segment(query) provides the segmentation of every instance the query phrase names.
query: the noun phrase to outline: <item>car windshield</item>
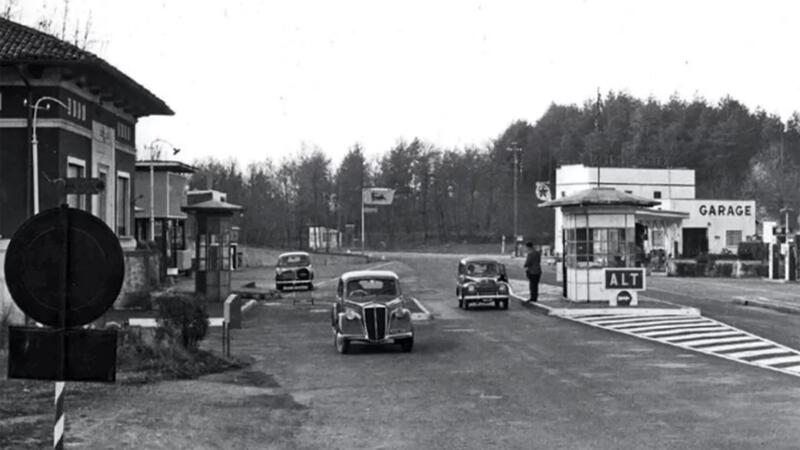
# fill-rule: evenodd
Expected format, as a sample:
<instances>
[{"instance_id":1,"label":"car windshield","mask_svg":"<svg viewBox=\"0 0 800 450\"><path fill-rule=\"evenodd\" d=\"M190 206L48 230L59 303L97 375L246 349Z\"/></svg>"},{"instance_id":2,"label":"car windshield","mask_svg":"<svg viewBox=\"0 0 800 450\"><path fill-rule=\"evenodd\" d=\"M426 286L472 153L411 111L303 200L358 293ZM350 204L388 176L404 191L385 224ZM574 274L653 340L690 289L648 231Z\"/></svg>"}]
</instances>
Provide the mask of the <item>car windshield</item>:
<instances>
[{"instance_id":1,"label":"car windshield","mask_svg":"<svg viewBox=\"0 0 800 450\"><path fill-rule=\"evenodd\" d=\"M398 287L396 279L378 278L365 278L363 279L351 280L346 283L346 297L351 300L356 301L366 301L370 298L379 296L394 297L398 295Z\"/></svg>"},{"instance_id":2,"label":"car windshield","mask_svg":"<svg viewBox=\"0 0 800 450\"><path fill-rule=\"evenodd\" d=\"M278 267L300 267L309 265L310 261L308 255L286 255L280 257L278 261Z\"/></svg>"},{"instance_id":3,"label":"car windshield","mask_svg":"<svg viewBox=\"0 0 800 450\"><path fill-rule=\"evenodd\" d=\"M499 268L497 263L491 262L476 262L467 264L467 275L474 276L479 276L484 277L495 276L499 274Z\"/></svg>"}]
</instances>

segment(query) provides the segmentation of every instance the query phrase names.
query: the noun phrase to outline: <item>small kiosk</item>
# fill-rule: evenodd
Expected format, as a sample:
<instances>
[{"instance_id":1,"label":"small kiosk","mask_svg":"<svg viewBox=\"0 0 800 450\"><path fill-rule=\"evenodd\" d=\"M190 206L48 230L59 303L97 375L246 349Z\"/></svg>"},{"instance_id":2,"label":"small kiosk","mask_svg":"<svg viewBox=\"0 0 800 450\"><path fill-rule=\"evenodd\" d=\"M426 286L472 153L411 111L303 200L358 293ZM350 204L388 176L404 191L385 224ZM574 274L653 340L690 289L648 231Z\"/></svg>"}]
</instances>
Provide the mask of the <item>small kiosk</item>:
<instances>
[{"instance_id":1,"label":"small kiosk","mask_svg":"<svg viewBox=\"0 0 800 450\"><path fill-rule=\"evenodd\" d=\"M195 256L194 261L195 283L195 292L204 295L207 302L221 302L229 295L231 282L231 271L234 266L235 255L230 251L233 229L231 222L233 214L242 210L241 206L228 203L223 201L213 199L181 207L182 210L194 216L194 226Z\"/></svg>"},{"instance_id":2,"label":"small kiosk","mask_svg":"<svg viewBox=\"0 0 800 450\"><path fill-rule=\"evenodd\" d=\"M638 302L637 291L645 289L645 269L637 266L637 255L643 251L636 246L636 212L660 204L658 200L644 198L606 187L599 187L581 191L574 194L540 204L539 207L560 207L563 214L563 278L565 298L577 302L608 302L612 306L635 306Z\"/></svg>"}]
</instances>

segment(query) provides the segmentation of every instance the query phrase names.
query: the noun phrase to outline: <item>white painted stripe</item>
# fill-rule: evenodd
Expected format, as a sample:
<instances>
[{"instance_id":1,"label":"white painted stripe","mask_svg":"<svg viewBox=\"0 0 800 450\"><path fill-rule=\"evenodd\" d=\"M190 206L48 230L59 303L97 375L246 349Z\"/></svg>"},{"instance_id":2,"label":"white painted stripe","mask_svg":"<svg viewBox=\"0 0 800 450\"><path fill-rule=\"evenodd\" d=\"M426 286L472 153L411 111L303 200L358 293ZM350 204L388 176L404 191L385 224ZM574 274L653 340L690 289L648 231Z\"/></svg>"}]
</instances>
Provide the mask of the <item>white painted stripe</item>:
<instances>
[{"instance_id":1,"label":"white painted stripe","mask_svg":"<svg viewBox=\"0 0 800 450\"><path fill-rule=\"evenodd\" d=\"M692 324L696 325L703 324L713 324L714 322L702 319L681 319L681 320L658 322L650 322L634 326L629 324L624 327L620 326L612 326L609 328L634 332L649 331L675 325L687 325Z\"/></svg>"},{"instance_id":2,"label":"white painted stripe","mask_svg":"<svg viewBox=\"0 0 800 450\"><path fill-rule=\"evenodd\" d=\"M729 330L728 327L721 325L714 325L712 326L696 327L684 326L676 327L670 330L651 331L640 333L641 335L654 338L667 336L674 337L679 334L686 333L686 334L704 331L716 331Z\"/></svg>"},{"instance_id":3,"label":"white painted stripe","mask_svg":"<svg viewBox=\"0 0 800 450\"><path fill-rule=\"evenodd\" d=\"M55 381L55 397L54 401L57 403L58 402L58 398L62 395L65 388L65 382L61 381L57 381L56 383Z\"/></svg>"},{"instance_id":4,"label":"white painted stripe","mask_svg":"<svg viewBox=\"0 0 800 450\"><path fill-rule=\"evenodd\" d=\"M690 345L693 338L697 338L718 337L738 335L745 334L740 331L729 330L731 331L707 332L697 333L685 335L671 336L664 339L666 341L673 344L673 341L677 341L687 339L687 341L681 342L677 342L674 344L681 345Z\"/></svg>"},{"instance_id":5,"label":"white painted stripe","mask_svg":"<svg viewBox=\"0 0 800 450\"><path fill-rule=\"evenodd\" d=\"M224 321L224 317L211 317L213 318L209 318L209 326L212 327L221 327Z\"/></svg>"},{"instance_id":6,"label":"white painted stripe","mask_svg":"<svg viewBox=\"0 0 800 450\"><path fill-rule=\"evenodd\" d=\"M600 318L588 320L586 321L598 325L604 326L630 324L641 323L645 323L649 321L682 319L682 316L665 316L660 318L656 317L629 317L609 319L610 318ZM696 319L696 317L692 317L690 318Z\"/></svg>"},{"instance_id":7,"label":"white painted stripe","mask_svg":"<svg viewBox=\"0 0 800 450\"><path fill-rule=\"evenodd\" d=\"M759 341L760 342L749 342L729 344L719 345L697 349L706 352L720 352L725 351L742 349L755 348L770 345L772 345L767 343Z\"/></svg>"},{"instance_id":8,"label":"white painted stripe","mask_svg":"<svg viewBox=\"0 0 800 450\"><path fill-rule=\"evenodd\" d=\"M785 363L796 362L800 363L800 355L791 355L793 356L788 356L771 358L758 360L754 362L760 365L769 365L780 364Z\"/></svg>"},{"instance_id":9,"label":"white painted stripe","mask_svg":"<svg viewBox=\"0 0 800 450\"><path fill-rule=\"evenodd\" d=\"M726 354L726 356L733 358L744 358L758 356L762 356L774 354L785 353L788 351L783 348L768 348L770 349L755 350L745 351L733 353Z\"/></svg>"},{"instance_id":10,"label":"white painted stripe","mask_svg":"<svg viewBox=\"0 0 800 450\"><path fill-rule=\"evenodd\" d=\"M740 333L740 336L718 338L700 339L694 341L690 341L679 343L682 345L687 345L693 347L701 345L710 344L717 344L737 342L744 341L748 341L754 339L754 337ZM696 349L699 350L705 350L703 349Z\"/></svg>"},{"instance_id":11,"label":"white painted stripe","mask_svg":"<svg viewBox=\"0 0 800 450\"><path fill-rule=\"evenodd\" d=\"M62 438L64 431L64 415L62 414L57 421L54 426L53 442L55 446Z\"/></svg>"},{"instance_id":12,"label":"white painted stripe","mask_svg":"<svg viewBox=\"0 0 800 450\"><path fill-rule=\"evenodd\" d=\"M782 370L800 374L800 365L796 365L798 366L793 366L780 369Z\"/></svg>"}]
</instances>

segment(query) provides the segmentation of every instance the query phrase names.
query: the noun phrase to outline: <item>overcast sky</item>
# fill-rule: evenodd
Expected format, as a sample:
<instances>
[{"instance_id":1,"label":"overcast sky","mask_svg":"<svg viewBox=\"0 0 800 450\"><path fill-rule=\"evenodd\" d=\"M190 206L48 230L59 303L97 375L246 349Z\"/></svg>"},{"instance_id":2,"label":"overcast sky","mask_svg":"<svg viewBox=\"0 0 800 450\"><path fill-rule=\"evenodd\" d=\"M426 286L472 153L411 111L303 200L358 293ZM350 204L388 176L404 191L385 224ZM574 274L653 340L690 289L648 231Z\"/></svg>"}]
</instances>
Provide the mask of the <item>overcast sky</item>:
<instances>
[{"instance_id":1,"label":"overcast sky","mask_svg":"<svg viewBox=\"0 0 800 450\"><path fill-rule=\"evenodd\" d=\"M135 1L71 0L72 17L84 17L91 10L96 53L151 90L175 110L176 116L143 118L138 124L138 149L161 137L184 150L179 156L187 162L208 156L237 159L244 166L249 162L295 154L303 145L318 146L337 163L353 143L360 142L370 157L383 154L400 139L418 137L441 146L482 145L502 132L516 118L535 123L551 103L580 103L601 91L620 90L639 97L653 96L662 101L675 93L688 100L698 95L713 103L728 94L749 106L785 117L800 108L800 68L798 51L798 2L666 1L394 1L171 1L141 0ZM23 1L23 22L36 12ZM62 1L46 0L51 9Z\"/></svg>"}]
</instances>

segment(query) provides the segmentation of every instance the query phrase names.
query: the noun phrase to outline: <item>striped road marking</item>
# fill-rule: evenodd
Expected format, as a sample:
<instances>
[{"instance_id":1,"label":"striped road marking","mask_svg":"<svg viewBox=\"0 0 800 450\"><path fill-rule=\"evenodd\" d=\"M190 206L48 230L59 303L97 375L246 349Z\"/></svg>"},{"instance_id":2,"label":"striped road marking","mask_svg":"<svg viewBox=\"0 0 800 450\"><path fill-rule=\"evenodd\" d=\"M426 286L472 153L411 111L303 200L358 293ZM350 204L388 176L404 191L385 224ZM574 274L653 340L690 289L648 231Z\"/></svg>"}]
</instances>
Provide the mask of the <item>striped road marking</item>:
<instances>
[{"instance_id":1,"label":"striped road marking","mask_svg":"<svg viewBox=\"0 0 800 450\"><path fill-rule=\"evenodd\" d=\"M722 358L795 376L800 376L800 351L791 348L703 316L681 316L673 314L632 315L628 314L604 314L589 313L564 315L560 317L592 326L662 343Z\"/></svg>"}]
</instances>

